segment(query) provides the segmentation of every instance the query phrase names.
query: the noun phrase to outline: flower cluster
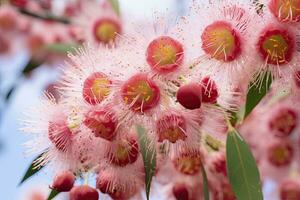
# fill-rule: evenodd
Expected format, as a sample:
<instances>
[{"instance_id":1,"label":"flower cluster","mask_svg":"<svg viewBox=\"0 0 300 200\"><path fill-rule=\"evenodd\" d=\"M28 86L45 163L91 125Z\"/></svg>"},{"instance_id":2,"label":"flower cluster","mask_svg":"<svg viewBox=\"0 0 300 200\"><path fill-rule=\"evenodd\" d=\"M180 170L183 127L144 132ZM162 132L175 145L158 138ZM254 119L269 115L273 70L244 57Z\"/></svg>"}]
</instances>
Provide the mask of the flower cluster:
<instances>
[{"instance_id":1,"label":"flower cluster","mask_svg":"<svg viewBox=\"0 0 300 200\"><path fill-rule=\"evenodd\" d=\"M300 12L300 1L280 0L271 0L264 3L259 11L254 4L227 0L205 3L193 2L187 16L180 18L173 25L169 25L162 17L156 17L154 23L143 24L142 29L127 22L126 30L119 16L110 11L99 13L93 4L87 4L82 15L77 17L78 23L85 27L82 32L89 44L77 49L76 53L69 55L69 60L64 67L59 89L61 99L57 103L49 93L27 115L23 129L32 135L33 139L26 144L31 152L44 154L39 160L40 165L50 164L55 172L70 171L77 175L92 173L96 175L96 188L114 199L142 199L140 192L144 187L145 174L141 150L157 151L155 181L163 185L169 199L202 199L201 180L201 170L203 166L208 169L210 190L214 200L234 200L235 196L232 191L227 177L225 143L230 115L244 105L249 82L256 79L257 85L267 73L283 87L283 82L289 84L294 92L299 85L298 24ZM296 144L288 138L299 126L298 110L294 108L300 102L296 94L293 99L276 104L267 116L260 113L251 126L252 130L260 128L256 124L261 124L265 133L261 140L257 141L258 130L245 135L251 137L258 150L262 165L267 165L266 176L270 173L270 169L288 165L295 161ZM99 199L97 191L89 186L73 186L73 182L68 189L71 199L79 199L79 195L86 195L91 199ZM59 178L63 188L70 183L70 174ZM147 135L138 134L136 125L142 126L146 129ZM285 184L288 195L290 188L299 187L299 183ZM145 147L138 142L145 137L151 142ZM242 134L247 126L241 126Z\"/></svg>"},{"instance_id":2,"label":"flower cluster","mask_svg":"<svg viewBox=\"0 0 300 200\"><path fill-rule=\"evenodd\" d=\"M296 199L299 197L300 188L297 179L299 176L299 166L300 162L299 157L299 120L300 113L298 96L289 92L285 92L285 95L280 97L278 101L273 100L279 97L275 93L264 99L264 103L254 110L254 111L245 122L240 129L241 132L252 148L255 157L259 167L263 181L272 181L277 183L277 191L269 198L274 198L278 195L281 195L281 199L289 199L288 197L284 197L284 195L294 195ZM259 142L256 138L260 138ZM289 185L293 185L290 189Z\"/></svg>"}]
</instances>

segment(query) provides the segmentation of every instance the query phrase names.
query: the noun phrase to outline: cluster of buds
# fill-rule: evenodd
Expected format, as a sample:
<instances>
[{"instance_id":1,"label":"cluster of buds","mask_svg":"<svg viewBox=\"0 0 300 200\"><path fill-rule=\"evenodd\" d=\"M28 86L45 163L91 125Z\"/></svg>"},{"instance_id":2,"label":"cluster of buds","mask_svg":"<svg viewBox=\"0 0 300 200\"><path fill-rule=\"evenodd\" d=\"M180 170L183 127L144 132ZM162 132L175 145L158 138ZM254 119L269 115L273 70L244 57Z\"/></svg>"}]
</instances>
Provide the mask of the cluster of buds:
<instances>
[{"instance_id":1,"label":"cluster of buds","mask_svg":"<svg viewBox=\"0 0 300 200\"><path fill-rule=\"evenodd\" d=\"M90 173L96 174L96 188L114 199L142 198L139 191L143 190L145 177L141 149L157 152L156 171L154 181L165 186L170 199L189 200L202 198L201 168L207 168L211 195L216 200L236 200L227 177L225 146L230 114L244 105L249 82L255 78L260 82L261 78L270 73L273 79L279 82L292 83L295 88L299 86L298 24L300 12L300 1L280 0L268 0L262 10L258 10L254 4L235 1L224 1L201 3L194 1L191 6L188 15L178 20L172 28L163 18L156 18L154 24L145 24L142 28L132 25L125 31L117 15L104 12L99 15L91 4L81 5L90 11L79 18L78 22L86 26L83 34L90 44L78 49L75 54L69 54L58 89L61 95L58 103L49 93L26 116L24 131L33 134L33 139L27 143L31 152L40 152L47 149L39 161L40 165L49 164L58 172L67 170L75 174ZM296 143L290 139L299 126L299 112L295 108L300 96L294 95L293 100L279 104L272 109L271 113L255 120L267 122L263 124L266 134L259 142L254 138L253 150L267 150L257 158L257 162L266 164L268 171L285 168L296 160ZM98 191L88 186L73 186L74 181L71 175L62 180L55 180L53 188L63 191L70 191L70 200L98 199ZM287 199L286 196L300 194L296 189L298 183L283 184L281 194L283 200ZM136 125L143 126L147 131L147 139L151 142L145 147L140 145ZM251 124L252 130L259 126Z\"/></svg>"},{"instance_id":2,"label":"cluster of buds","mask_svg":"<svg viewBox=\"0 0 300 200\"><path fill-rule=\"evenodd\" d=\"M68 171L63 171L58 174L55 177L52 185L51 188L58 192L70 192L69 197L70 195L70 199L75 200L81 200L86 199L93 200L97 200L99 199L99 195L96 189L92 188L87 185L78 186L74 186L75 178L74 174L72 172Z\"/></svg>"}]
</instances>

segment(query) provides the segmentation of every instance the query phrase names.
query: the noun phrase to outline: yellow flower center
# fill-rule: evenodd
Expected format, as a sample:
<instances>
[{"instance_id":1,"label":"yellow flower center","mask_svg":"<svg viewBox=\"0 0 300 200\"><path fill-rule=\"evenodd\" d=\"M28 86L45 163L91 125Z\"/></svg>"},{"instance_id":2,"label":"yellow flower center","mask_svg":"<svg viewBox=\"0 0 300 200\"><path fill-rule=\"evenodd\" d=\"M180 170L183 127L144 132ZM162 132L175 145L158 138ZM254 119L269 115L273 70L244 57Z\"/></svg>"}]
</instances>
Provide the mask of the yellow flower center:
<instances>
[{"instance_id":1,"label":"yellow flower center","mask_svg":"<svg viewBox=\"0 0 300 200\"><path fill-rule=\"evenodd\" d=\"M239 40L234 29L231 26L231 25L221 21L218 21L208 26L207 26L202 35L202 46L203 50L213 58L224 61L231 61L235 59L238 55L240 53Z\"/></svg>"},{"instance_id":2,"label":"yellow flower center","mask_svg":"<svg viewBox=\"0 0 300 200\"><path fill-rule=\"evenodd\" d=\"M109 95L110 91L110 82L107 78L103 77L99 78L97 78L93 81L91 89L93 95L94 93L95 97L97 97L98 100L102 100Z\"/></svg>"},{"instance_id":3,"label":"yellow flower center","mask_svg":"<svg viewBox=\"0 0 300 200\"><path fill-rule=\"evenodd\" d=\"M107 43L114 41L116 37L119 32L119 27L112 21L99 21L101 22L97 25L96 26L95 35L96 37L100 42Z\"/></svg>"},{"instance_id":4,"label":"yellow flower center","mask_svg":"<svg viewBox=\"0 0 300 200\"><path fill-rule=\"evenodd\" d=\"M267 37L263 43L263 48L265 52L266 52L268 56L268 60L271 60L271 62L280 63L285 63L286 61L285 56L287 51L289 47L287 42L285 40L282 35L278 34L279 35L273 35L269 37Z\"/></svg>"}]
</instances>

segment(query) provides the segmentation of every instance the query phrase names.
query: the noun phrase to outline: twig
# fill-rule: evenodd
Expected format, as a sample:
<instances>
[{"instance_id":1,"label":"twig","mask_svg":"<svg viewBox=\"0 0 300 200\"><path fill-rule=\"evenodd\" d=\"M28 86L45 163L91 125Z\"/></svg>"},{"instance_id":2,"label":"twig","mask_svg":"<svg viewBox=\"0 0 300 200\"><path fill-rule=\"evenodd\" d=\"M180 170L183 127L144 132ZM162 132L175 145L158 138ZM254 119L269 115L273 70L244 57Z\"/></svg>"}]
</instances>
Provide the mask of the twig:
<instances>
[{"instance_id":1,"label":"twig","mask_svg":"<svg viewBox=\"0 0 300 200\"><path fill-rule=\"evenodd\" d=\"M45 15L34 13L28 10L23 8L20 8L18 9L20 13L31 17L43 20L49 20L58 22L66 24L70 24L70 21L66 18L65 18L54 16L50 14L45 14Z\"/></svg>"}]
</instances>

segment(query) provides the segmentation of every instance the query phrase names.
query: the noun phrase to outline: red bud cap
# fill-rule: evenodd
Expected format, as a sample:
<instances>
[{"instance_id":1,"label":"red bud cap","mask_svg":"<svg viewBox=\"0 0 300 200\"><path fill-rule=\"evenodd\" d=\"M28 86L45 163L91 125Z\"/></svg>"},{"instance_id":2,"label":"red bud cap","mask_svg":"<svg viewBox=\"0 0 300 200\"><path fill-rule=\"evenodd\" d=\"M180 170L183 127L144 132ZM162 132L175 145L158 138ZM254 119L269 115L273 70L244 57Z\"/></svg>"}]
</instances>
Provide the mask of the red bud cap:
<instances>
[{"instance_id":1,"label":"red bud cap","mask_svg":"<svg viewBox=\"0 0 300 200\"><path fill-rule=\"evenodd\" d=\"M189 193L188 189L186 185L182 183L178 183L174 185L173 188L173 194L176 200L189 200Z\"/></svg>"},{"instance_id":2,"label":"red bud cap","mask_svg":"<svg viewBox=\"0 0 300 200\"><path fill-rule=\"evenodd\" d=\"M280 191L280 200L296 200L300 199L300 184L297 182L292 180L288 180L286 181L285 181L281 184L279 189Z\"/></svg>"},{"instance_id":3,"label":"red bud cap","mask_svg":"<svg viewBox=\"0 0 300 200\"><path fill-rule=\"evenodd\" d=\"M181 86L177 92L177 101L184 107L191 110L200 108L202 99L201 94L202 93L201 91L202 89L200 85L196 83L189 83L189 84L182 86Z\"/></svg>"},{"instance_id":4,"label":"red bud cap","mask_svg":"<svg viewBox=\"0 0 300 200\"><path fill-rule=\"evenodd\" d=\"M66 192L70 191L73 187L75 181L75 177L73 173L69 171L64 171L62 172L61 172L55 176L52 186L52 188L60 192Z\"/></svg>"},{"instance_id":5,"label":"red bud cap","mask_svg":"<svg viewBox=\"0 0 300 200\"><path fill-rule=\"evenodd\" d=\"M86 185L81 185L83 186L79 186L73 187L69 194L70 200L97 200L99 199L99 195L97 190L91 187Z\"/></svg>"}]
</instances>

